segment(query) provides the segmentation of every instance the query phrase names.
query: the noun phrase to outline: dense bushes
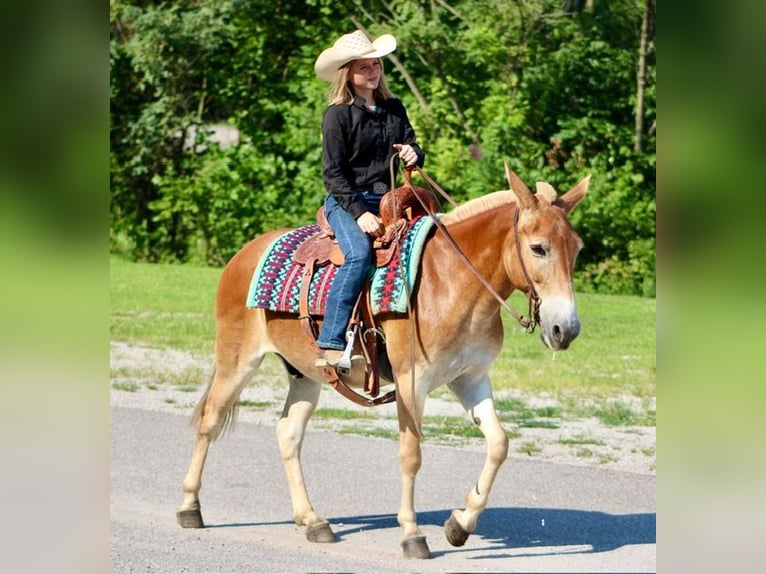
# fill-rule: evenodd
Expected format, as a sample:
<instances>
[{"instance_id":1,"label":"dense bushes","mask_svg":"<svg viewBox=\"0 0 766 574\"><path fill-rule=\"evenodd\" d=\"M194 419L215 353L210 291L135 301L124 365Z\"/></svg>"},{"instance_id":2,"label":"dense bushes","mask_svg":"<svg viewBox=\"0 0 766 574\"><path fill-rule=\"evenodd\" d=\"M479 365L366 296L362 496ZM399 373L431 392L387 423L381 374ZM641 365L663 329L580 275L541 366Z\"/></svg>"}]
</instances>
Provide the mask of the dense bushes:
<instances>
[{"instance_id":1,"label":"dense bushes","mask_svg":"<svg viewBox=\"0 0 766 574\"><path fill-rule=\"evenodd\" d=\"M521 3L470 1L439 3L398 0L388 3L331 2L324 0L302 3L283 2L190 0L161 4L111 1L111 248L135 259L223 265L248 239L266 230L309 223L322 199L320 125L327 86L313 76L314 57L339 35L362 24L372 35L393 32L399 41L395 62L385 61L391 88L404 100L427 155L426 171L459 201L507 186L502 166L504 158L529 183L546 180L563 192L589 172L593 175L589 198L573 213L573 222L587 245L578 262L577 287L593 291L655 295L655 153L656 97L653 43L649 44L643 123L647 134L637 152L635 142L636 72L644 1L634 0L592 3L541 0ZM240 131L239 145L222 148L208 140L203 126L225 123ZM191 125L197 126L196 141L183 143Z\"/></svg>"}]
</instances>

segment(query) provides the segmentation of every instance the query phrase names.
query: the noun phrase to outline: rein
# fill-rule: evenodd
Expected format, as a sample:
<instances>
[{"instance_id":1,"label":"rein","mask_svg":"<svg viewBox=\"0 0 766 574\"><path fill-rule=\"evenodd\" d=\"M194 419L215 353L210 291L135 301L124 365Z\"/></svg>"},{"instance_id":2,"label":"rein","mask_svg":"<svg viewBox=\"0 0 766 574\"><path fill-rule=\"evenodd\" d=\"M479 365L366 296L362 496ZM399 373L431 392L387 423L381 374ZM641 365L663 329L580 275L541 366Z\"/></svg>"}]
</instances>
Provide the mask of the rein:
<instances>
[{"instance_id":1,"label":"rein","mask_svg":"<svg viewBox=\"0 0 766 574\"><path fill-rule=\"evenodd\" d=\"M518 204L515 205L514 216L514 234L518 258L528 286L527 296L529 304L528 319L519 314L511 307L474 266L459 246L436 214L418 194L411 182L410 169L405 169L404 179L406 184L437 226L444 234L450 246L487 290L511 316L515 318L527 333L533 333L539 322L539 311L541 300L530 277L521 254L521 246L518 230L519 208ZM414 168L428 184L432 190L436 190L455 208L458 204L419 167L415 166ZM391 174L391 181L394 181L393 174L393 160L397 155L393 155L390 166Z\"/></svg>"}]
</instances>

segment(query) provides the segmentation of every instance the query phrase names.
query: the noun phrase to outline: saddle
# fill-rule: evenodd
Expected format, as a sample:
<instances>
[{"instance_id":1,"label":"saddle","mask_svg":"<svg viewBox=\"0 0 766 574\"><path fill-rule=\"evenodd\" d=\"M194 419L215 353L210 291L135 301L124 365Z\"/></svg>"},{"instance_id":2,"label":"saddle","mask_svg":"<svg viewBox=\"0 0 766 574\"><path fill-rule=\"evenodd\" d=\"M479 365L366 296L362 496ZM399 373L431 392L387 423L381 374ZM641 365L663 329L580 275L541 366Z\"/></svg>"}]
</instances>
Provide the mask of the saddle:
<instances>
[{"instance_id":1,"label":"saddle","mask_svg":"<svg viewBox=\"0 0 766 574\"><path fill-rule=\"evenodd\" d=\"M429 190L416 186L403 186L387 192L382 196L380 204L380 216L385 229L384 235L374 240L373 245L376 267L382 267L388 264L392 258L396 242L411 221L417 217L428 214L426 210L420 203L412 190L413 187L432 212L441 211L441 206L437 199ZM336 240L332 229L327 220L324 205L316 212L316 221L320 231L307 239L298 247L294 256L295 262L303 266L313 260L319 266L329 263L339 266L343 263L344 259Z\"/></svg>"},{"instance_id":2,"label":"saddle","mask_svg":"<svg viewBox=\"0 0 766 574\"><path fill-rule=\"evenodd\" d=\"M431 191L421 187L406 185L387 192L381 197L380 214L385 230L384 234L373 242L374 257L376 267L383 267L390 262L399 244L399 239L409 226L409 222L420 216L441 211L441 205ZM304 331L314 344L319 333L316 322L309 312L309 296L311 280L316 268L331 263L338 266L344 262L344 258L329 224L323 206L317 211L316 220L320 230L301 244L294 254L295 263L304 266L299 297L299 319ZM365 363L365 392L374 398L380 393L380 367L378 359L380 331L376 329L375 318L371 310L369 284L367 282L359 295L349 326L350 330L363 334L355 338L360 344ZM392 392L372 402L358 395L339 380L335 369L326 369L325 374L329 383L346 397L357 403L367 406L389 402L396 400ZM428 209L424 208L421 201L427 205Z\"/></svg>"}]
</instances>

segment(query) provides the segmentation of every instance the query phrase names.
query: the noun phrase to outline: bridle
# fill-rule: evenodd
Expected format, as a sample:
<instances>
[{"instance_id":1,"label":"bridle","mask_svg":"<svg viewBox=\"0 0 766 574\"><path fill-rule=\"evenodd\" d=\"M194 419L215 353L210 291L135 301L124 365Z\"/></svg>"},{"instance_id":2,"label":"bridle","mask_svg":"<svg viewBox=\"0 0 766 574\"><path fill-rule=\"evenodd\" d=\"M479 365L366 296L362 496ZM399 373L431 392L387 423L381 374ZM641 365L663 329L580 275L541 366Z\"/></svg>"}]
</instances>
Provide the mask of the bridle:
<instances>
[{"instance_id":1,"label":"bridle","mask_svg":"<svg viewBox=\"0 0 766 574\"><path fill-rule=\"evenodd\" d=\"M411 184L411 169L406 168L404 178L405 184L445 236L449 245L490 294L499 302L500 306L515 318L527 333L533 333L540 320L539 312L541 304L541 300L535 288L527 269L522 256L518 225L520 209L517 202L514 211L514 235L517 254L527 285L522 291L526 294L529 304L528 317L518 314L480 273L471 262L456 242L438 216L420 196L416 187ZM418 172L431 189L441 194L453 207L457 207L457 203L417 165L411 168ZM395 181L394 176L394 155L390 163L391 181Z\"/></svg>"}]
</instances>

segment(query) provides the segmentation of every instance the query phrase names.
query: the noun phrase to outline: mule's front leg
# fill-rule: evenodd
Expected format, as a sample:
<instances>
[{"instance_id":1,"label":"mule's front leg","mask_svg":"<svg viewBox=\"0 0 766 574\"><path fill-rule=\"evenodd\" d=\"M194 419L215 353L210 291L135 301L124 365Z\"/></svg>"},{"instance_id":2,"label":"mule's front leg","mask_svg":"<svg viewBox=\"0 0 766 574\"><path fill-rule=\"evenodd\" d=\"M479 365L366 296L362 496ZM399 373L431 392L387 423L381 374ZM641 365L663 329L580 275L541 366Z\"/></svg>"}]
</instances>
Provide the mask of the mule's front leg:
<instances>
[{"instance_id":1,"label":"mule's front leg","mask_svg":"<svg viewBox=\"0 0 766 574\"><path fill-rule=\"evenodd\" d=\"M309 541L325 543L337 541L327 521L317 516L310 502L304 480L300 458L301 450L306 426L317 405L321 389L319 383L291 377L289 391L282 415L276 426L276 433L288 484L293 507L293 517L296 524L307 527L306 536Z\"/></svg>"},{"instance_id":2,"label":"mule's front leg","mask_svg":"<svg viewBox=\"0 0 766 574\"><path fill-rule=\"evenodd\" d=\"M403 538L402 545L403 553L406 558L430 558L431 554L425 538L418 526L414 503L415 482L416 476L421 466L422 460L420 438L420 426L418 422L422 419L423 407L422 400L413 405L406 393L401 392L401 386L396 390L399 394L397 401L397 406L400 430L400 447L399 458L402 481L402 489L400 509L398 513L398 521L403 530ZM412 407L418 413L417 417L412 417Z\"/></svg>"},{"instance_id":3,"label":"mule's front leg","mask_svg":"<svg viewBox=\"0 0 766 574\"><path fill-rule=\"evenodd\" d=\"M466 541L469 535L475 530L479 515L485 509L491 489L500 467L506 459L508 454L508 438L497 417L493 400L489 397L482 400L474 406L469 408L469 412L475 424L479 426L486 439L487 447L487 456L478 480L476 484L466 496L464 510L455 509L444 525L446 539L454 546L462 546Z\"/></svg>"}]
</instances>

